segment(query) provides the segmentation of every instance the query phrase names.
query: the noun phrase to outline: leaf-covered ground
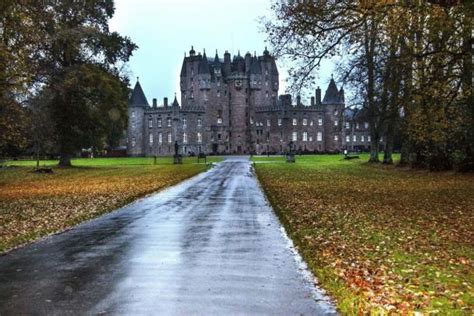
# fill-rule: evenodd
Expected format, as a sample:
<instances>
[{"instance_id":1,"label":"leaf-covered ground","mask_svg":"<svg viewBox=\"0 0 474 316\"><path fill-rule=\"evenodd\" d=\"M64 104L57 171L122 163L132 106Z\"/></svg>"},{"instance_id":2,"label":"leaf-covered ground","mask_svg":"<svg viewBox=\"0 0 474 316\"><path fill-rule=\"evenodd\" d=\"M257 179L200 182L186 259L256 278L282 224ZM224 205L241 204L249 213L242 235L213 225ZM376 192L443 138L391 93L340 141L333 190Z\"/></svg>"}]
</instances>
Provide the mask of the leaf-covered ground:
<instances>
[{"instance_id":1,"label":"leaf-covered ground","mask_svg":"<svg viewBox=\"0 0 474 316\"><path fill-rule=\"evenodd\" d=\"M172 165L172 158L158 158L157 165L153 165L153 158L109 158L107 159L79 159L73 160L74 168L54 168L54 174L36 174L32 172L35 161L11 161L7 163L10 167L0 168L0 252L45 235L66 229L82 221L90 219L128 203L139 197L177 183L207 169L205 164L196 164L196 159L187 158L182 165ZM41 165L56 165L57 161L41 162Z\"/></svg>"},{"instance_id":2,"label":"leaf-covered ground","mask_svg":"<svg viewBox=\"0 0 474 316\"><path fill-rule=\"evenodd\" d=\"M346 161L340 156L298 156L296 164L287 164L281 157L254 158L257 174L273 206L321 284L336 300L339 309L343 314L378 313L390 312L410 314L414 312L449 314L472 314L474 306L474 268L474 175L406 170L390 166L372 165L365 163L366 159Z\"/></svg>"}]
</instances>

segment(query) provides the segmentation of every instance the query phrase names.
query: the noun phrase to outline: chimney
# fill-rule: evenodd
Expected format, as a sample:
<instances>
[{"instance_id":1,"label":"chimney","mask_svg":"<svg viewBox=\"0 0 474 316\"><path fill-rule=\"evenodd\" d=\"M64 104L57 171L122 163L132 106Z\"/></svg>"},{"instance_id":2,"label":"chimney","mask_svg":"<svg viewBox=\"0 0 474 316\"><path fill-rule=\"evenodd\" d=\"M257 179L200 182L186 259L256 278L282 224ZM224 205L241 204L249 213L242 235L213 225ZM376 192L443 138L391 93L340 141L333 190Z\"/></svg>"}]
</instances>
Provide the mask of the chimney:
<instances>
[{"instance_id":1,"label":"chimney","mask_svg":"<svg viewBox=\"0 0 474 316\"><path fill-rule=\"evenodd\" d=\"M164 107L168 107L168 99L166 96L163 100Z\"/></svg>"},{"instance_id":2,"label":"chimney","mask_svg":"<svg viewBox=\"0 0 474 316\"><path fill-rule=\"evenodd\" d=\"M319 106L321 105L321 90L319 86L318 86L316 90L316 105Z\"/></svg>"},{"instance_id":3,"label":"chimney","mask_svg":"<svg viewBox=\"0 0 474 316\"><path fill-rule=\"evenodd\" d=\"M156 108L157 106L157 99L155 98L153 98L152 102L153 100L153 107Z\"/></svg>"},{"instance_id":4,"label":"chimney","mask_svg":"<svg viewBox=\"0 0 474 316\"><path fill-rule=\"evenodd\" d=\"M311 98L311 106L314 106L315 104L315 98L313 95Z\"/></svg>"}]
</instances>

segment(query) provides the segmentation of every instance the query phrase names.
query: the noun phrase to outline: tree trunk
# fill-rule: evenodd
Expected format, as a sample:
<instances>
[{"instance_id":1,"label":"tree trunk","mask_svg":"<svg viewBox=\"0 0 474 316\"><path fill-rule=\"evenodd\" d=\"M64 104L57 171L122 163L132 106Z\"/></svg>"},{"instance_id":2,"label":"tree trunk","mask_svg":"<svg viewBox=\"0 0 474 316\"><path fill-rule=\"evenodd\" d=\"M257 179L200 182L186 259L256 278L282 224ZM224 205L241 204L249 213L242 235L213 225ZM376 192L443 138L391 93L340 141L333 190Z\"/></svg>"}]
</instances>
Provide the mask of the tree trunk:
<instances>
[{"instance_id":1,"label":"tree trunk","mask_svg":"<svg viewBox=\"0 0 474 316\"><path fill-rule=\"evenodd\" d=\"M393 160L392 156L393 150L393 139L392 135L387 135L386 138L386 142L384 150L384 153L383 164L393 164Z\"/></svg>"},{"instance_id":2,"label":"tree trunk","mask_svg":"<svg viewBox=\"0 0 474 316\"><path fill-rule=\"evenodd\" d=\"M68 153L61 153L59 162L59 166L62 167L72 167L71 160L72 155Z\"/></svg>"},{"instance_id":3,"label":"tree trunk","mask_svg":"<svg viewBox=\"0 0 474 316\"><path fill-rule=\"evenodd\" d=\"M377 129L380 127L375 123L377 122L376 113L376 104L374 99L375 89L375 71L374 54L376 33L375 26L374 16L372 15L365 24L365 31L364 42L366 56L367 68L367 104L369 120L369 125L371 137L370 156L369 162L379 162L378 151L378 135Z\"/></svg>"},{"instance_id":4,"label":"tree trunk","mask_svg":"<svg viewBox=\"0 0 474 316\"><path fill-rule=\"evenodd\" d=\"M39 147L37 143L36 148L36 169L39 169L40 161Z\"/></svg>"}]
</instances>

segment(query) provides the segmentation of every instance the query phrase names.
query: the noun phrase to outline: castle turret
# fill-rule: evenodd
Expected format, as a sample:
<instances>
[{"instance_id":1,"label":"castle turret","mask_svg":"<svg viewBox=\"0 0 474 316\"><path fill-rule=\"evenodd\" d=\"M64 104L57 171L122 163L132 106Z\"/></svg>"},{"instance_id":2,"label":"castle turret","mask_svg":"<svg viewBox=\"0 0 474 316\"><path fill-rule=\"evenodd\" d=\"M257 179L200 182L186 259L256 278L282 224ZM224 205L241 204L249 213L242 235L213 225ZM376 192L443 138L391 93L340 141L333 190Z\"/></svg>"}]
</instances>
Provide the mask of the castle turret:
<instances>
[{"instance_id":1,"label":"castle turret","mask_svg":"<svg viewBox=\"0 0 474 316\"><path fill-rule=\"evenodd\" d=\"M145 111L149 108L149 104L146 98L142 88L137 77L137 81L133 90L131 96L129 100L128 110L128 114L129 120L128 119L127 138L127 153L132 156L139 156L144 155L144 141L143 137L144 133L144 117Z\"/></svg>"},{"instance_id":2,"label":"castle turret","mask_svg":"<svg viewBox=\"0 0 474 316\"><path fill-rule=\"evenodd\" d=\"M245 73L245 62L244 58L240 55L240 51L238 51L238 55L234 57L234 59L232 63L232 73L236 73L243 74Z\"/></svg>"},{"instance_id":3,"label":"castle turret","mask_svg":"<svg viewBox=\"0 0 474 316\"><path fill-rule=\"evenodd\" d=\"M219 80L222 75L222 69L220 60L218 54L217 49L216 52L213 65L214 73L214 74Z\"/></svg>"},{"instance_id":4,"label":"castle turret","mask_svg":"<svg viewBox=\"0 0 474 316\"><path fill-rule=\"evenodd\" d=\"M253 56L251 60L250 67L250 85L251 89L260 89L262 79L261 78L262 73L260 65L258 61L257 57Z\"/></svg>"},{"instance_id":5,"label":"castle turret","mask_svg":"<svg viewBox=\"0 0 474 316\"><path fill-rule=\"evenodd\" d=\"M208 60L206 55L205 50L204 50L202 58L199 63L198 72L199 75L199 79L200 89L204 89L209 90L210 86L211 74Z\"/></svg>"}]
</instances>

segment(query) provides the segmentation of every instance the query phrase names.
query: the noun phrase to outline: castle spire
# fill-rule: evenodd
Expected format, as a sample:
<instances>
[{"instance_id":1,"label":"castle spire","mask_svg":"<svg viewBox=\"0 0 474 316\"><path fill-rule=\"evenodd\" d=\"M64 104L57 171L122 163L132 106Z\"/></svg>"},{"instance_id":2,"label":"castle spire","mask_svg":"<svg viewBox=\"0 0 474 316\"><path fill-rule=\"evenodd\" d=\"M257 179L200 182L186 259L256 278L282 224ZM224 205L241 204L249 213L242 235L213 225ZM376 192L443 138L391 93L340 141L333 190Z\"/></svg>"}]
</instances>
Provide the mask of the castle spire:
<instances>
[{"instance_id":1,"label":"castle spire","mask_svg":"<svg viewBox=\"0 0 474 316\"><path fill-rule=\"evenodd\" d=\"M203 51L203 56L199 64L198 73L201 74L210 74L209 64L207 58L205 51L204 49Z\"/></svg>"}]
</instances>

